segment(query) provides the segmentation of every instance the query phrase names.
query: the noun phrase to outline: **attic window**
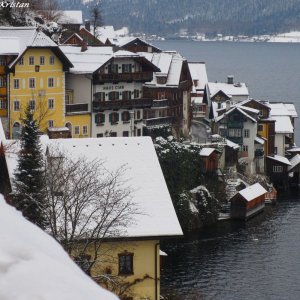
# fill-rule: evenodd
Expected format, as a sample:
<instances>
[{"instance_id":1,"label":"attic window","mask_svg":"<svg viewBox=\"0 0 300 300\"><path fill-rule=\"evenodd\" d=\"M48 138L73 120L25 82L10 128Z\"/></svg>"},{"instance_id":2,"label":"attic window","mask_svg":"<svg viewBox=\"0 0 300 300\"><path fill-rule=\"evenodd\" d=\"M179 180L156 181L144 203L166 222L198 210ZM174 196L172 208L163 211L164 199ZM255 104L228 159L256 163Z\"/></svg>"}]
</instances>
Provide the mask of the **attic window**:
<instances>
[{"instance_id":1,"label":"attic window","mask_svg":"<svg viewBox=\"0 0 300 300\"><path fill-rule=\"evenodd\" d=\"M158 77L157 78L157 83L160 84L165 84L167 82L167 78L165 76L161 77L162 76Z\"/></svg>"}]
</instances>

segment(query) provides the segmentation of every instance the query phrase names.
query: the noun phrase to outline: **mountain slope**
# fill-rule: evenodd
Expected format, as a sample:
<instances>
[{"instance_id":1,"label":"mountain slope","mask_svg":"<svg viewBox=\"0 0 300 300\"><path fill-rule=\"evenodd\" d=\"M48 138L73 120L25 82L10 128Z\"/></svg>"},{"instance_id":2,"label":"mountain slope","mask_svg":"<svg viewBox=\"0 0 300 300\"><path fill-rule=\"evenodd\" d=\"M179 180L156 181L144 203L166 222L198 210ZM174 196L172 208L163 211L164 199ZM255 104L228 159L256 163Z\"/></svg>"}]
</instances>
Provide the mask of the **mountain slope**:
<instances>
[{"instance_id":1,"label":"mountain slope","mask_svg":"<svg viewBox=\"0 0 300 300\"><path fill-rule=\"evenodd\" d=\"M259 34L281 32L300 28L300 22L299 18L300 8L300 0L191 0L106 0L102 2L102 9L104 20L106 24L111 24L117 27L128 26L131 32L145 32L151 34L173 34L177 32L181 29L187 29L190 34L197 32L203 32L209 34L221 33L226 34ZM85 17L89 17L89 13L94 2L85 0L85 4L78 0L64 0L60 2L63 8L68 9L83 9Z\"/></svg>"}]
</instances>

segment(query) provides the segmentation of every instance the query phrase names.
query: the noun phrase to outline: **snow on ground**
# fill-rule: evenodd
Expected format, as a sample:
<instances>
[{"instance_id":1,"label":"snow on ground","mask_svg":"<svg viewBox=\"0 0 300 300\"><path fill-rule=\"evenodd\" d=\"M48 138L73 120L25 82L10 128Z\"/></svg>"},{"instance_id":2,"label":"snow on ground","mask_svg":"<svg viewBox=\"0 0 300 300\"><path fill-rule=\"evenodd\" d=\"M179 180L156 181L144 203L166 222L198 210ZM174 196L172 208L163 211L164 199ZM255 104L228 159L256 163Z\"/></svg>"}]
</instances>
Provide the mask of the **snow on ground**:
<instances>
[{"instance_id":1,"label":"snow on ground","mask_svg":"<svg viewBox=\"0 0 300 300\"><path fill-rule=\"evenodd\" d=\"M21 213L6 203L2 195L0 195L0 238L1 242L0 253L0 300L51 300L55 299L64 300L117 300L117 297L100 287L95 283L75 265L61 247L55 240L40 229L22 217Z\"/></svg>"}]
</instances>

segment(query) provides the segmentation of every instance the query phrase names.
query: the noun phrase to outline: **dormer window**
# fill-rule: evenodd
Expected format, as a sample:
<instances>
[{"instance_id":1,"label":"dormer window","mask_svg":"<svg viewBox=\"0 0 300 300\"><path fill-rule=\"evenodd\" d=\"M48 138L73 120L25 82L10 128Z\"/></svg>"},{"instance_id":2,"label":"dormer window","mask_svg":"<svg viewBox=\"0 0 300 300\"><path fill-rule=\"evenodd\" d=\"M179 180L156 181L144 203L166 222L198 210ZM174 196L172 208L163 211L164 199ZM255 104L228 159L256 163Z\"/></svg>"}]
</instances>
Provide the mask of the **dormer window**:
<instances>
[{"instance_id":1,"label":"dormer window","mask_svg":"<svg viewBox=\"0 0 300 300\"><path fill-rule=\"evenodd\" d=\"M167 82L167 78L164 76L161 76L157 77L157 83L160 84L165 84Z\"/></svg>"}]
</instances>

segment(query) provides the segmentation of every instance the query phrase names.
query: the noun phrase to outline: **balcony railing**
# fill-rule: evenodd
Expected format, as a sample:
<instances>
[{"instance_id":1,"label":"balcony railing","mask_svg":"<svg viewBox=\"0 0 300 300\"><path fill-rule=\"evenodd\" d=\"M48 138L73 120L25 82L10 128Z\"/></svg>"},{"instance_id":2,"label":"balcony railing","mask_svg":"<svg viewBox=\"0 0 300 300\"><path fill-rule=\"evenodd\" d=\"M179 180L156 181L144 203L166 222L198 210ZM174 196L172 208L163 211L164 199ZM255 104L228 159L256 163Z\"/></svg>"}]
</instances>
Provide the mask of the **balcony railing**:
<instances>
[{"instance_id":1,"label":"balcony railing","mask_svg":"<svg viewBox=\"0 0 300 300\"><path fill-rule=\"evenodd\" d=\"M157 108L168 107L169 105L169 100L167 99L163 99L161 100L153 100L153 103L152 108Z\"/></svg>"},{"instance_id":2,"label":"balcony railing","mask_svg":"<svg viewBox=\"0 0 300 300\"><path fill-rule=\"evenodd\" d=\"M160 125L173 124L175 121L175 117L158 117L160 118L155 118L147 119L143 120L144 124L147 126L156 126Z\"/></svg>"},{"instance_id":3,"label":"balcony railing","mask_svg":"<svg viewBox=\"0 0 300 300\"><path fill-rule=\"evenodd\" d=\"M140 108L150 108L152 105L153 101L152 99L144 98L140 98L138 99L124 100L104 101L93 101L93 111L95 112L103 110L123 109Z\"/></svg>"},{"instance_id":4,"label":"balcony railing","mask_svg":"<svg viewBox=\"0 0 300 300\"><path fill-rule=\"evenodd\" d=\"M69 114L76 113L89 112L88 105L87 103L80 103L76 104L66 104L66 113Z\"/></svg>"},{"instance_id":5,"label":"balcony railing","mask_svg":"<svg viewBox=\"0 0 300 300\"><path fill-rule=\"evenodd\" d=\"M101 82L122 81L144 81L142 82L152 81L153 76L153 72L136 72L132 73L102 73L98 74L94 81L94 83Z\"/></svg>"}]
</instances>

